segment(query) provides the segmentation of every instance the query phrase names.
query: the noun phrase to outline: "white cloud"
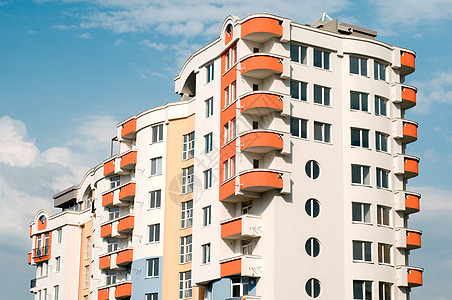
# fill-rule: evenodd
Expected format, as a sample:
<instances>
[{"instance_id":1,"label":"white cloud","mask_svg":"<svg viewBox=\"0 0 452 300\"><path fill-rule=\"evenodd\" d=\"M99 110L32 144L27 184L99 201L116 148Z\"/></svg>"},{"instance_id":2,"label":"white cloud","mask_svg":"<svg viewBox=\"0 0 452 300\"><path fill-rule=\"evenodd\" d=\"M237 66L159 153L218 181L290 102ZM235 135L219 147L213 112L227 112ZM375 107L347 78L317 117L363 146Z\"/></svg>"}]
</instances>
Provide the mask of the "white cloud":
<instances>
[{"instance_id":1,"label":"white cloud","mask_svg":"<svg viewBox=\"0 0 452 300\"><path fill-rule=\"evenodd\" d=\"M412 84L418 88L417 99L417 104L416 108L415 113L421 113L425 114L430 112L430 108L433 103L443 103L452 104L452 72L448 72L440 71L435 74L429 81L413 81Z\"/></svg>"},{"instance_id":2,"label":"white cloud","mask_svg":"<svg viewBox=\"0 0 452 300\"><path fill-rule=\"evenodd\" d=\"M26 167L31 164L39 153L38 149L33 142L28 136L25 125L24 123L18 120L14 120L7 116L3 116L0 120L0 128L2 128L2 133L0 136L0 158L0 163L8 164L12 166Z\"/></svg>"},{"instance_id":3,"label":"white cloud","mask_svg":"<svg viewBox=\"0 0 452 300\"><path fill-rule=\"evenodd\" d=\"M124 40L122 39L116 39L114 43L114 46L119 46L123 44L124 44Z\"/></svg>"},{"instance_id":4,"label":"white cloud","mask_svg":"<svg viewBox=\"0 0 452 300\"><path fill-rule=\"evenodd\" d=\"M165 49L168 46L162 43L155 43L145 39L140 42L140 43L144 45L149 48L161 51Z\"/></svg>"},{"instance_id":5,"label":"white cloud","mask_svg":"<svg viewBox=\"0 0 452 300\"><path fill-rule=\"evenodd\" d=\"M78 38L83 39L93 39L92 35L90 33L86 32L82 34L78 34L74 35Z\"/></svg>"},{"instance_id":6,"label":"white cloud","mask_svg":"<svg viewBox=\"0 0 452 300\"><path fill-rule=\"evenodd\" d=\"M153 71L141 66L139 66L135 63L130 63L130 64L133 68L135 72L137 72L139 76L143 79L147 80L153 77L156 77L168 80L169 78L163 74L159 72Z\"/></svg>"},{"instance_id":7,"label":"white cloud","mask_svg":"<svg viewBox=\"0 0 452 300\"><path fill-rule=\"evenodd\" d=\"M431 148L427 148L423 155L423 159L425 159L427 161L432 162L434 163L438 161L438 154Z\"/></svg>"},{"instance_id":8,"label":"white cloud","mask_svg":"<svg viewBox=\"0 0 452 300\"><path fill-rule=\"evenodd\" d=\"M413 186L414 187L410 187L410 190L418 192L421 194L421 210L429 211L430 212L441 213L446 214L450 216L452 213L452 190L441 189L433 187L427 186L421 186L417 187Z\"/></svg>"},{"instance_id":9,"label":"white cloud","mask_svg":"<svg viewBox=\"0 0 452 300\"><path fill-rule=\"evenodd\" d=\"M76 25L53 25L52 27L56 29L65 30L75 29L79 27Z\"/></svg>"}]
</instances>

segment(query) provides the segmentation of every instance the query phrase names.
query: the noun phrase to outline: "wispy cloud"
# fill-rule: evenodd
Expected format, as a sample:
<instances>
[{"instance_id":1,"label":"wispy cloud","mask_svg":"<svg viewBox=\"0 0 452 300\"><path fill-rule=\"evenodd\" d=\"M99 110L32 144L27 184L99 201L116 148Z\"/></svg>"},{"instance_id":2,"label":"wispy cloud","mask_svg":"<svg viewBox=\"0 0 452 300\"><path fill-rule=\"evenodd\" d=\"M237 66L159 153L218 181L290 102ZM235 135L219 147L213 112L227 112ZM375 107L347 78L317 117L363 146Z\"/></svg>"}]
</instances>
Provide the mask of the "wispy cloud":
<instances>
[{"instance_id":1,"label":"wispy cloud","mask_svg":"<svg viewBox=\"0 0 452 300\"><path fill-rule=\"evenodd\" d=\"M140 42L143 46L144 45L149 48L161 51L165 49L168 46L162 43L155 43L145 39Z\"/></svg>"},{"instance_id":2,"label":"wispy cloud","mask_svg":"<svg viewBox=\"0 0 452 300\"><path fill-rule=\"evenodd\" d=\"M83 39L94 39L90 33L86 32L82 34L78 34L74 35L78 38Z\"/></svg>"},{"instance_id":3,"label":"wispy cloud","mask_svg":"<svg viewBox=\"0 0 452 300\"><path fill-rule=\"evenodd\" d=\"M74 29L78 28L80 26L74 25L53 25L52 28L63 30L67 30Z\"/></svg>"},{"instance_id":4,"label":"wispy cloud","mask_svg":"<svg viewBox=\"0 0 452 300\"><path fill-rule=\"evenodd\" d=\"M140 66L139 66L135 63L130 63L130 64L136 73L143 79L147 80L153 77L156 77L168 80L169 79L168 76L165 75L159 72L151 70L147 68Z\"/></svg>"},{"instance_id":5,"label":"wispy cloud","mask_svg":"<svg viewBox=\"0 0 452 300\"><path fill-rule=\"evenodd\" d=\"M416 108L415 113L421 113L425 114L430 112L431 105L434 103L452 104L452 72L438 71L429 81L413 81L413 85L417 87L419 90L417 94L418 101L416 102L418 103ZM448 108L452 110L452 107Z\"/></svg>"},{"instance_id":6,"label":"wispy cloud","mask_svg":"<svg viewBox=\"0 0 452 300\"><path fill-rule=\"evenodd\" d=\"M124 40L122 39L116 39L114 43L114 46L118 47L119 46L124 44Z\"/></svg>"}]
</instances>

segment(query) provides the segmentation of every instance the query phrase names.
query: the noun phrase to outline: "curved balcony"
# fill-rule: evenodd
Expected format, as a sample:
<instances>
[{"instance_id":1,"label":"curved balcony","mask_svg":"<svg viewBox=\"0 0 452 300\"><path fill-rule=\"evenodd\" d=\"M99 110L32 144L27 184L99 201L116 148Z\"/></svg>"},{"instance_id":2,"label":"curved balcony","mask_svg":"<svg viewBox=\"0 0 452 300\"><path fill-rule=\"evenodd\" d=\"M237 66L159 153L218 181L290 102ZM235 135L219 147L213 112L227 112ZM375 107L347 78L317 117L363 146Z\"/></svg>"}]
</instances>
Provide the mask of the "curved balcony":
<instances>
[{"instance_id":1,"label":"curved balcony","mask_svg":"<svg viewBox=\"0 0 452 300\"><path fill-rule=\"evenodd\" d=\"M400 75L405 76L414 72L415 70L415 56L414 54L402 51L401 50L401 55L400 60L401 58L401 64Z\"/></svg>"},{"instance_id":2,"label":"curved balcony","mask_svg":"<svg viewBox=\"0 0 452 300\"><path fill-rule=\"evenodd\" d=\"M131 170L135 167L137 159L137 150L130 150L122 154L117 155L108 159L108 160L104 162L104 176L112 176L120 174L129 174Z\"/></svg>"},{"instance_id":3,"label":"curved balcony","mask_svg":"<svg viewBox=\"0 0 452 300\"><path fill-rule=\"evenodd\" d=\"M131 118L131 119L122 124L121 131L121 138L124 138L129 139L134 138L136 133L137 127L137 119L135 118Z\"/></svg>"},{"instance_id":4,"label":"curved balcony","mask_svg":"<svg viewBox=\"0 0 452 300\"><path fill-rule=\"evenodd\" d=\"M419 172L419 163L420 159L416 157L412 156L405 156L404 159L404 174L403 176L408 179L408 178L412 178L418 176Z\"/></svg>"},{"instance_id":5,"label":"curved balcony","mask_svg":"<svg viewBox=\"0 0 452 300\"><path fill-rule=\"evenodd\" d=\"M284 147L284 134L272 131L266 130L254 130L244 134L240 136L240 150L248 152L262 154L270 152L276 150L282 150Z\"/></svg>"},{"instance_id":6,"label":"curved balcony","mask_svg":"<svg viewBox=\"0 0 452 300\"><path fill-rule=\"evenodd\" d=\"M221 238L226 239L239 239L255 237L260 237L263 232L263 226L262 217L260 216L246 214L239 217L227 220L221 222Z\"/></svg>"},{"instance_id":7,"label":"curved balcony","mask_svg":"<svg viewBox=\"0 0 452 300\"><path fill-rule=\"evenodd\" d=\"M398 266L396 267L397 273L397 283L399 287L415 287L422 286L423 284L423 268L407 266Z\"/></svg>"},{"instance_id":8,"label":"curved balcony","mask_svg":"<svg viewBox=\"0 0 452 300\"><path fill-rule=\"evenodd\" d=\"M275 93L269 92L256 91L248 94L242 95L240 101L240 108L242 113L244 113L259 116L266 115L274 111L283 111L284 107L284 97Z\"/></svg>"},{"instance_id":9,"label":"curved balcony","mask_svg":"<svg viewBox=\"0 0 452 300\"><path fill-rule=\"evenodd\" d=\"M407 214L415 213L419 211L420 209L420 199L421 195L417 193L405 191L398 191L395 193L395 197L396 205L395 204L396 211L403 212Z\"/></svg>"},{"instance_id":10,"label":"curved balcony","mask_svg":"<svg viewBox=\"0 0 452 300\"><path fill-rule=\"evenodd\" d=\"M396 246L397 244L397 248L404 248L410 250L417 249L421 247L421 239L422 231L413 229L401 228L397 228L396 231L397 241Z\"/></svg>"},{"instance_id":11,"label":"curved balcony","mask_svg":"<svg viewBox=\"0 0 452 300\"><path fill-rule=\"evenodd\" d=\"M401 106L402 109L407 109L415 106L416 104L416 99L417 89L414 87L404 85L400 88L402 89L401 96L402 99Z\"/></svg>"},{"instance_id":12,"label":"curved balcony","mask_svg":"<svg viewBox=\"0 0 452 300\"><path fill-rule=\"evenodd\" d=\"M124 170L129 170L134 168L136 164L137 160L137 152L136 150L132 150L125 153L120 156L120 168Z\"/></svg>"},{"instance_id":13,"label":"curved balcony","mask_svg":"<svg viewBox=\"0 0 452 300\"><path fill-rule=\"evenodd\" d=\"M403 134L402 143L407 144L413 142L417 140L417 135L418 123L413 121L405 120L403 120Z\"/></svg>"},{"instance_id":14,"label":"curved balcony","mask_svg":"<svg viewBox=\"0 0 452 300\"><path fill-rule=\"evenodd\" d=\"M242 76L246 76L258 79L262 79L274 74L279 74L283 73L284 69L283 64L283 58L282 58L269 54L257 53L259 54L252 54L248 56L241 60L241 65L240 67Z\"/></svg>"},{"instance_id":15,"label":"curved balcony","mask_svg":"<svg viewBox=\"0 0 452 300\"><path fill-rule=\"evenodd\" d=\"M225 277L229 276L236 275L251 277L261 277L262 273L262 259L260 256L250 255L243 255L225 259L220 261L220 276Z\"/></svg>"},{"instance_id":16,"label":"curved balcony","mask_svg":"<svg viewBox=\"0 0 452 300\"><path fill-rule=\"evenodd\" d=\"M123 203L123 201L130 201L134 199L135 195L136 187L136 183L132 182L128 182L128 183L122 185L102 195L102 206L104 207L113 206L111 205L126 206L130 204L126 203L128 204Z\"/></svg>"},{"instance_id":17,"label":"curved balcony","mask_svg":"<svg viewBox=\"0 0 452 300\"><path fill-rule=\"evenodd\" d=\"M275 19L267 17L256 17L248 20L241 24L241 38L261 43L267 41L272 38L277 37L281 37L283 34L283 30L282 21Z\"/></svg>"},{"instance_id":18,"label":"curved balcony","mask_svg":"<svg viewBox=\"0 0 452 300\"><path fill-rule=\"evenodd\" d=\"M256 192L260 193L265 192L276 189L283 189L284 185L283 178L283 173L271 170L263 169L254 169L243 172L239 176L240 186L240 190L250 192Z\"/></svg>"}]
</instances>

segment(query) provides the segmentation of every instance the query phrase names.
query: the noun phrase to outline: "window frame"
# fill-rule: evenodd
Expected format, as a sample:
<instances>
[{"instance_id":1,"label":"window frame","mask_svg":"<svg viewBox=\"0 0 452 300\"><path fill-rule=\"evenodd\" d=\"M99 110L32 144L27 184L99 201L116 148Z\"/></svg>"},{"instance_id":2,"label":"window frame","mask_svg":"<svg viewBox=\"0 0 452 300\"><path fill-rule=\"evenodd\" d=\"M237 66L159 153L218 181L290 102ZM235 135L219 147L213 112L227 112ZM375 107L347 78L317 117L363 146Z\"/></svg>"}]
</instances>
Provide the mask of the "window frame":
<instances>
[{"instance_id":1,"label":"window frame","mask_svg":"<svg viewBox=\"0 0 452 300\"><path fill-rule=\"evenodd\" d=\"M189 228L193 226L193 200L189 200L181 203L181 229Z\"/></svg>"},{"instance_id":2,"label":"window frame","mask_svg":"<svg viewBox=\"0 0 452 300\"><path fill-rule=\"evenodd\" d=\"M391 207L386 206L382 205L377 205L377 224L378 226L382 226L391 227L392 225L391 212L392 214Z\"/></svg>"},{"instance_id":3,"label":"window frame","mask_svg":"<svg viewBox=\"0 0 452 300\"><path fill-rule=\"evenodd\" d=\"M156 292L152 292L154 293L146 293L145 296L145 300L158 300L158 293Z\"/></svg>"},{"instance_id":4,"label":"window frame","mask_svg":"<svg viewBox=\"0 0 452 300\"><path fill-rule=\"evenodd\" d=\"M210 168L204 171L203 170L204 178L204 190L208 190L208 189L212 188L213 184L212 186L213 179L212 176L212 168Z\"/></svg>"},{"instance_id":5,"label":"window frame","mask_svg":"<svg viewBox=\"0 0 452 300\"><path fill-rule=\"evenodd\" d=\"M180 264L184 264L192 262L193 244L193 242L192 235L190 235L186 236L180 237L180 258L179 262Z\"/></svg>"},{"instance_id":6,"label":"window frame","mask_svg":"<svg viewBox=\"0 0 452 300\"><path fill-rule=\"evenodd\" d=\"M157 258L150 258L146 259L146 273L145 278L155 278L159 277L159 273L160 263L158 256Z\"/></svg>"},{"instance_id":7,"label":"window frame","mask_svg":"<svg viewBox=\"0 0 452 300\"><path fill-rule=\"evenodd\" d=\"M155 125L154 124L151 128L151 144L152 144L164 141L163 140L163 123Z\"/></svg>"},{"instance_id":8,"label":"window frame","mask_svg":"<svg viewBox=\"0 0 452 300\"><path fill-rule=\"evenodd\" d=\"M229 180L234 177L236 176L236 167L235 156L232 156L223 162L223 182Z\"/></svg>"},{"instance_id":9,"label":"window frame","mask_svg":"<svg viewBox=\"0 0 452 300\"><path fill-rule=\"evenodd\" d=\"M186 168L182 168L182 182L181 187L182 189L181 193L183 194L187 194L193 192L194 184L194 167L193 165Z\"/></svg>"},{"instance_id":10,"label":"window frame","mask_svg":"<svg viewBox=\"0 0 452 300\"><path fill-rule=\"evenodd\" d=\"M372 224L372 213L371 208L372 210L372 205L369 203L356 202L352 202L352 222L355 223L368 224ZM353 209L359 205L359 211L361 220L356 220L354 219L355 213L355 209ZM366 220L367 218L368 216L368 220Z\"/></svg>"},{"instance_id":11,"label":"window frame","mask_svg":"<svg viewBox=\"0 0 452 300\"><path fill-rule=\"evenodd\" d=\"M159 190L154 190L149 192L149 209L157 209L161 208L161 189L157 189ZM153 204L154 201L154 206Z\"/></svg>"},{"instance_id":12,"label":"window frame","mask_svg":"<svg viewBox=\"0 0 452 300\"><path fill-rule=\"evenodd\" d=\"M368 64L368 60L367 58L350 55L349 58L349 68L350 74L363 76L368 77L369 77L368 72L369 69ZM358 72L356 73L352 72L352 59L356 59L357 60ZM365 74L363 74L363 61L365 61L365 70Z\"/></svg>"},{"instance_id":13,"label":"window frame","mask_svg":"<svg viewBox=\"0 0 452 300\"><path fill-rule=\"evenodd\" d=\"M191 298L192 296L192 283L191 285L192 278L191 269L190 271L182 272L179 273L179 299L184 299Z\"/></svg>"},{"instance_id":14,"label":"window frame","mask_svg":"<svg viewBox=\"0 0 452 300\"><path fill-rule=\"evenodd\" d=\"M160 223L154 223L156 224L152 224L148 225L148 243L159 243L160 241Z\"/></svg>"},{"instance_id":15,"label":"window frame","mask_svg":"<svg viewBox=\"0 0 452 300\"><path fill-rule=\"evenodd\" d=\"M332 136L331 131L332 125L327 123L319 122L321 121L314 121L314 141L320 142L328 144L332 144ZM320 128L320 132L321 136L319 140L318 132L319 133L318 129L315 128Z\"/></svg>"},{"instance_id":16,"label":"window frame","mask_svg":"<svg viewBox=\"0 0 452 300\"><path fill-rule=\"evenodd\" d=\"M187 160L193 158L195 153L195 133L194 131L187 134L183 135L183 149L182 158L183 160Z\"/></svg>"},{"instance_id":17,"label":"window frame","mask_svg":"<svg viewBox=\"0 0 452 300\"><path fill-rule=\"evenodd\" d=\"M353 127L350 128L351 147L354 147L366 149L370 149L370 143L369 136L370 130L368 129ZM356 138L356 133L358 133L359 141L358 139L358 144L354 144L354 133L355 131L355 136ZM367 139L367 147L365 141L366 143L365 135Z\"/></svg>"},{"instance_id":18,"label":"window frame","mask_svg":"<svg viewBox=\"0 0 452 300\"><path fill-rule=\"evenodd\" d=\"M378 188L385 189L389 189L389 181L390 175L389 177L390 171L382 168L377 167L376 170L376 187Z\"/></svg>"},{"instance_id":19,"label":"window frame","mask_svg":"<svg viewBox=\"0 0 452 300\"><path fill-rule=\"evenodd\" d=\"M370 166L354 164L352 164L351 167L351 181L352 185L371 186L371 181ZM360 168L359 174L360 178L359 182L354 182L354 170L356 170L356 168Z\"/></svg>"},{"instance_id":20,"label":"window frame","mask_svg":"<svg viewBox=\"0 0 452 300\"><path fill-rule=\"evenodd\" d=\"M150 176L155 176L162 175L162 168L163 160L162 156L158 157L151 158L150 163Z\"/></svg>"},{"instance_id":21,"label":"window frame","mask_svg":"<svg viewBox=\"0 0 452 300\"><path fill-rule=\"evenodd\" d=\"M201 263L201 264L206 265L206 264L210 264L211 258L211 245L210 243L206 243L206 244L201 245L202 249L201 254L202 252Z\"/></svg>"},{"instance_id":22,"label":"window frame","mask_svg":"<svg viewBox=\"0 0 452 300\"><path fill-rule=\"evenodd\" d=\"M204 136L205 146L205 150L204 148L206 154L212 152L213 150L213 132L211 132L205 135Z\"/></svg>"},{"instance_id":23,"label":"window frame","mask_svg":"<svg viewBox=\"0 0 452 300\"><path fill-rule=\"evenodd\" d=\"M367 93L355 91L350 91L350 110L353 111L360 111L364 112L369 113L369 94ZM357 97L357 102L358 106L356 107L354 101L355 103L356 99L353 97Z\"/></svg>"},{"instance_id":24,"label":"window frame","mask_svg":"<svg viewBox=\"0 0 452 300\"><path fill-rule=\"evenodd\" d=\"M331 52L314 48L313 53L313 66L316 68L327 70L331 70ZM316 54L316 53L320 53L320 65L317 65L318 59L317 61Z\"/></svg>"},{"instance_id":25,"label":"window frame","mask_svg":"<svg viewBox=\"0 0 452 300\"><path fill-rule=\"evenodd\" d=\"M377 80L381 80L386 82L386 73L387 65L379 61L375 60L374 61L374 79ZM383 70L384 72L381 71Z\"/></svg>"},{"instance_id":26,"label":"window frame","mask_svg":"<svg viewBox=\"0 0 452 300\"><path fill-rule=\"evenodd\" d=\"M380 264L391 265L392 263L392 245L383 243L378 243L378 263Z\"/></svg>"},{"instance_id":27,"label":"window frame","mask_svg":"<svg viewBox=\"0 0 452 300\"><path fill-rule=\"evenodd\" d=\"M214 112L213 101L213 97L211 97L206 100L205 101L205 117L206 119L212 116L213 116Z\"/></svg>"},{"instance_id":28,"label":"window frame","mask_svg":"<svg viewBox=\"0 0 452 300\"><path fill-rule=\"evenodd\" d=\"M291 43L290 46L290 60L293 62L298 63L303 65L307 65L308 63L308 55L307 50L308 48L304 46ZM298 59L294 60L293 53L295 53L296 52L297 58ZM295 49L296 47L296 51Z\"/></svg>"},{"instance_id":29,"label":"window frame","mask_svg":"<svg viewBox=\"0 0 452 300\"><path fill-rule=\"evenodd\" d=\"M89 286L90 276L91 270L90 265L86 265L85 267L84 280L84 289L87 289Z\"/></svg>"},{"instance_id":30,"label":"window frame","mask_svg":"<svg viewBox=\"0 0 452 300\"><path fill-rule=\"evenodd\" d=\"M61 256L57 256L56 258L55 256L55 272L60 272L61 270Z\"/></svg>"},{"instance_id":31,"label":"window frame","mask_svg":"<svg viewBox=\"0 0 452 300\"><path fill-rule=\"evenodd\" d=\"M372 300L372 281L358 280L353 280L353 299L356 300ZM355 287L357 287L360 286L361 291L361 295L357 295L359 291L355 291ZM370 295L366 293L370 292ZM355 297L358 296L359 298Z\"/></svg>"},{"instance_id":32,"label":"window frame","mask_svg":"<svg viewBox=\"0 0 452 300\"><path fill-rule=\"evenodd\" d=\"M309 124L308 126L309 121L306 119L291 117L290 120L290 130L291 136L300 138L304 139L308 139L309 135Z\"/></svg>"},{"instance_id":33,"label":"window frame","mask_svg":"<svg viewBox=\"0 0 452 300\"><path fill-rule=\"evenodd\" d=\"M313 84L313 103L317 105L320 105L328 107L332 107L331 90L332 90L330 87L324 86L317 84ZM320 94L321 96L319 100L319 96L318 92L320 88Z\"/></svg>"},{"instance_id":34,"label":"window frame","mask_svg":"<svg viewBox=\"0 0 452 300\"><path fill-rule=\"evenodd\" d=\"M387 282L379 282L379 299L384 300L391 300L392 298L392 284ZM388 292L388 288L389 290L389 295Z\"/></svg>"},{"instance_id":35,"label":"window frame","mask_svg":"<svg viewBox=\"0 0 452 300\"><path fill-rule=\"evenodd\" d=\"M300 101L304 102L308 102L308 84L307 82L290 79L290 91L291 99L299 100ZM296 90L296 94L292 92Z\"/></svg>"},{"instance_id":36,"label":"window frame","mask_svg":"<svg viewBox=\"0 0 452 300\"><path fill-rule=\"evenodd\" d=\"M352 256L353 262L361 262L372 263L372 242L370 241L353 240L352 243ZM356 257L356 256L360 256L361 257Z\"/></svg>"},{"instance_id":37,"label":"window frame","mask_svg":"<svg viewBox=\"0 0 452 300\"><path fill-rule=\"evenodd\" d=\"M213 62L209 64L205 67L206 69L206 84L209 83L215 79L214 72L214 62Z\"/></svg>"},{"instance_id":38,"label":"window frame","mask_svg":"<svg viewBox=\"0 0 452 300\"><path fill-rule=\"evenodd\" d=\"M388 109L387 102L388 104L388 99L385 98L377 95L374 96L375 111L375 115L379 116L383 116L387 117L388 113ZM384 109L382 109L383 107ZM384 110L384 112L382 111Z\"/></svg>"},{"instance_id":39,"label":"window frame","mask_svg":"<svg viewBox=\"0 0 452 300\"><path fill-rule=\"evenodd\" d=\"M375 133L376 144L375 147L376 147L376 151L384 152L387 153L388 151L388 139L389 135L385 133L377 131Z\"/></svg>"},{"instance_id":40,"label":"window frame","mask_svg":"<svg viewBox=\"0 0 452 300\"><path fill-rule=\"evenodd\" d=\"M211 205L204 207L203 208L203 227L207 227L207 226L211 225L211 220L212 222L211 215Z\"/></svg>"}]
</instances>

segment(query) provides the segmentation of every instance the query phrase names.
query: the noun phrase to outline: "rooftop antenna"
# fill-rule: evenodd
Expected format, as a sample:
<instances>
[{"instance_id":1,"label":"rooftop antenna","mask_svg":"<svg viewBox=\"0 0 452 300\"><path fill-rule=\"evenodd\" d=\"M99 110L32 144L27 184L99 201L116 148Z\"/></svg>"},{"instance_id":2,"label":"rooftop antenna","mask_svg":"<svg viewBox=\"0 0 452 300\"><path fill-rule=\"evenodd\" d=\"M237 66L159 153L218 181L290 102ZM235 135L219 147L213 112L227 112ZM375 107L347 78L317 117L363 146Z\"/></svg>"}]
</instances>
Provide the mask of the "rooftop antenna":
<instances>
[{"instance_id":1,"label":"rooftop antenna","mask_svg":"<svg viewBox=\"0 0 452 300\"><path fill-rule=\"evenodd\" d=\"M333 20L326 12L325 12L323 12L322 16L314 22L317 22L322 21L329 22Z\"/></svg>"}]
</instances>

